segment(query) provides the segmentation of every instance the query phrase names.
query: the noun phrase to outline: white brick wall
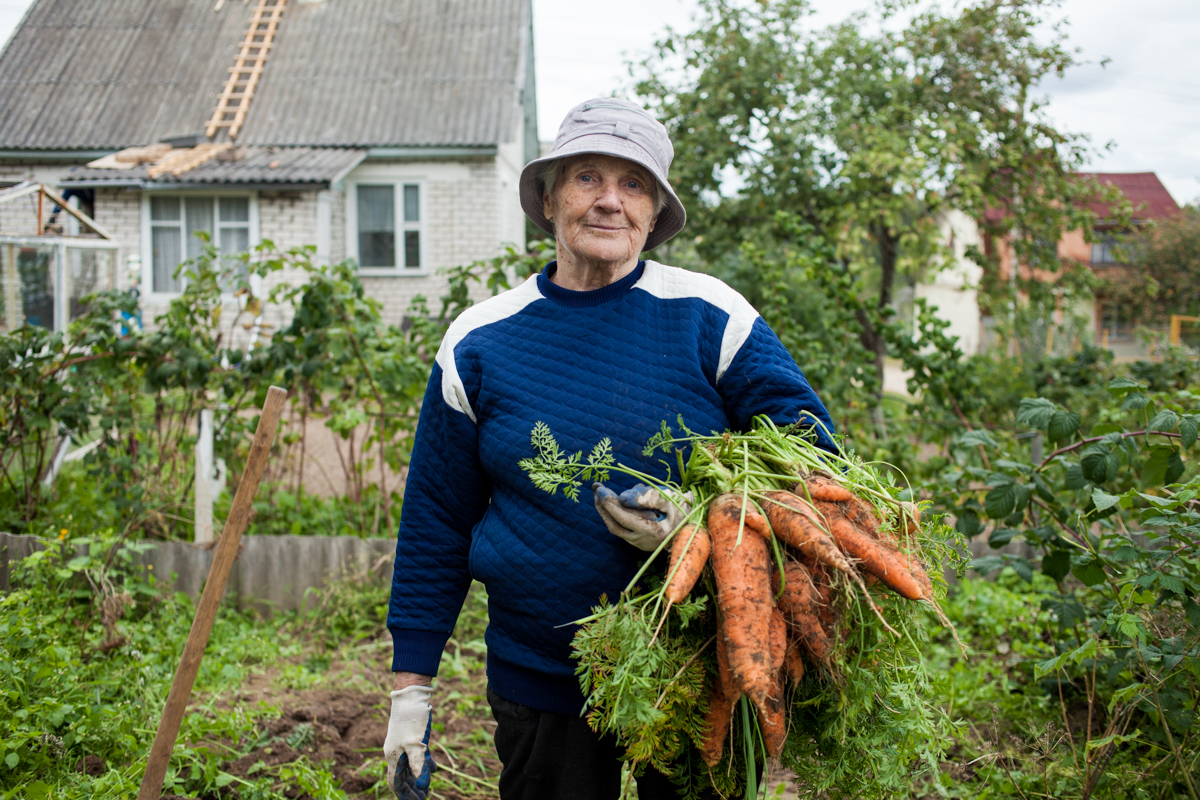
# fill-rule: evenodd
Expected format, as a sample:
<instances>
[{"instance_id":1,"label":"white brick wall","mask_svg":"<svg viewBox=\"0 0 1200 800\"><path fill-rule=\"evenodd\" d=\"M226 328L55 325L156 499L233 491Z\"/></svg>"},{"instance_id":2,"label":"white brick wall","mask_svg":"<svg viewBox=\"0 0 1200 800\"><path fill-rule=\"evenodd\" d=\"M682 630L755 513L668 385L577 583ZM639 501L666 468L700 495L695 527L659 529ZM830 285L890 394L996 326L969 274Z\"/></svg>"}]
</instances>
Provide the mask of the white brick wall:
<instances>
[{"instance_id":1,"label":"white brick wall","mask_svg":"<svg viewBox=\"0 0 1200 800\"><path fill-rule=\"evenodd\" d=\"M488 158L450 164L401 162L390 165L374 163L361 167L347 178L351 182L360 175L379 180L394 175L395 179L421 178L426 188L426 256L429 263L427 276L364 277L363 282L369 294L384 303L385 320L398 323L417 294L424 296L431 311L435 313L440 309L440 297L446 292L447 280L438 270L498 255L504 242L511 239L512 225L506 218L502 191L508 190L514 194L509 206L515 201L515 182L503 187L496 159ZM482 300L490 294L485 286L474 286L472 293L476 300Z\"/></svg>"},{"instance_id":2,"label":"white brick wall","mask_svg":"<svg viewBox=\"0 0 1200 800\"><path fill-rule=\"evenodd\" d=\"M117 278L118 288L128 288L131 284L129 261L130 256L140 256L140 191L121 188L103 188L95 190L95 220L115 237L120 244L117 256Z\"/></svg>"},{"instance_id":3,"label":"white brick wall","mask_svg":"<svg viewBox=\"0 0 1200 800\"><path fill-rule=\"evenodd\" d=\"M436 313L448 282L438 270L497 255L506 241L523 242L524 220L517 196L519 148L506 143L497 157L435 162L370 162L360 167L346 179L352 182L358 173L371 176L394 175L399 180L418 177L425 187L425 257L428 263L427 276L363 277L367 293L383 302L386 322L399 323L415 295L424 295L431 310ZM317 245L317 190L288 192L261 191L258 198L260 236L273 241L282 251L295 246ZM99 188L95 190L95 219L118 239L118 287L130 286L129 256L150 257L141 253L141 191L127 188ZM347 192L331 191L330 258L337 263L347 257ZM11 162L0 164L0 181L40 180L53 184L71 171L68 165L35 166ZM166 309L165 303L144 304L143 317L147 324ZM263 286L264 294L279 282L301 280L300 274L276 274ZM472 289L477 301L489 296L486 286ZM287 321L269 313L268 320L280 326Z\"/></svg>"}]
</instances>

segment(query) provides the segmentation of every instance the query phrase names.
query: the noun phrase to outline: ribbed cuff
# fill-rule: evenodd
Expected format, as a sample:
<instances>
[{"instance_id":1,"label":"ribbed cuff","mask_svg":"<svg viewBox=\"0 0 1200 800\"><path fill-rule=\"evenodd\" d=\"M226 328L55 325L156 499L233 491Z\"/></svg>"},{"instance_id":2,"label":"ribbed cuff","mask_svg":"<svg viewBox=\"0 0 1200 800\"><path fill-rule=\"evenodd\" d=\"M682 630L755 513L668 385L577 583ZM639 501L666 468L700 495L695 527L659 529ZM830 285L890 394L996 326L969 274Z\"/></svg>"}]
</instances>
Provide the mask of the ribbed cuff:
<instances>
[{"instance_id":1,"label":"ribbed cuff","mask_svg":"<svg viewBox=\"0 0 1200 800\"><path fill-rule=\"evenodd\" d=\"M579 716L583 713L585 700L577 678L545 674L507 662L488 652L487 671L489 685L496 694L509 701L542 711L566 715Z\"/></svg>"},{"instance_id":2,"label":"ribbed cuff","mask_svg":"<svg viewBox=\"0 0 1200 800\"><path fill-rule=\"evenodd\" d=\"M413 672L421 675L436 676L440 663L440 658L450 634L449 633L408 629L389 629L392 635L394 645L392 668L392 672Z\"/></svg>"}]
</instances>

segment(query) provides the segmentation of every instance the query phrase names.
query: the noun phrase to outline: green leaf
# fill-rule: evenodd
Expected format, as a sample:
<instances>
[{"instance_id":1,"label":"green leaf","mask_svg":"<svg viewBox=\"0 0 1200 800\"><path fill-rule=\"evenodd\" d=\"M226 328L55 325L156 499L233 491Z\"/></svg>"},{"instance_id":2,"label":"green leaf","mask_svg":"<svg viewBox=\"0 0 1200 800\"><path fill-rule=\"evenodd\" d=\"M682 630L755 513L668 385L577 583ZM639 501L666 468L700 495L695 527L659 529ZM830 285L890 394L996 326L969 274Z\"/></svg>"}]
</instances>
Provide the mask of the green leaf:
<instances>
[{"instance_id":1,"label":"green leaf","mask_svg":"<svg viewBox=\"0 0 1200 800\"><path fill-rule=\"evenodd\" d=\"M1097 486L1092 493L1092 500L1097 510L1102 511L1106 510L1116 505L1122 498L1118 495L1112 495L1105 492Z\"/></svg>"},{"instance_id":2,"label":"green leaf","mask_svg":"<svg viewBox=\"0 0 1200 800\"><path fill-rule=\"evenodd\" d=\"M1078 490L1086 487L1089 482L1084 476L1081 465L1077 464L1070 464L1065 471L1065 487L1070 490Z\"/></svg>"},{"instance_id":3,"label":"green leaf","mask_svg":"<svg viewBox=\"0 0 1200 800\"><path fill-rule=\"evenodd\" d=\"M1166 485L1176 482L1182 475L1184 471L1184 465L1177 449L1170 445L1159 445L1152 447L1149 455L1144 464L1141 475L1144 486L1157 486Z\"/></svg>"},{"instance_id":4,"label":"green leaf","mask_svg":"<svg viewBox=\"0 0 1200 800\"><path fill-rule=\"evenodd\" d=\"M1158 573L1157 576L1159 585L1163 590L1168 591L1181 597L1185 595L1185 588L1183 582L1173 575Z\"/></svg>"},{"instance_id":5,"label":"green leaf","mask_svg":"<svg viewBox=\"0 0 1200 800\"><path fill-rule=\"evenodd\" d=\"M1200 432L1200 418L1193 415L1186 415L1180 420L1179 431L1181 435L1181 443L1184 448L1189 448L1194 445Z\"/></svg>"},{"instance_id":6,"label":"green leaf","mask_svg":"<svg viewBox=\"0 0 1200 800\"><path fill-rule=\"evenodd\" d=\"M1025 398L1020 401L1016 417L1018 424L1038 429L1044 430L1058 409L1054 403L1044 398L1039 397L1035 398Z\"/></svg>"},{"instance_id":7,"label":"green leaf","mask_svg":"<svg viewBox=\"0 0 1200 800\"><path fill-rule=\"evenodd\" d=\"M1143 389L1144 385L1126 376L1121 376L1111 380L1107 387L1109 391L1117 395L1121 395L1136 389Z\"/></svg>"},{"instance_id":8,"label":"green leaf","mask_svg":"<svg viewBox=\"0 0 1200 800\"><path fill-rule=\"evenodd\" d=\"M1006 559L1000 555L990 555L970 560L969 566L970 568L979 572L984 575L988 575L1001 569L1006 565Z\"/></svg>"},{"instance_id":9,"label":"green leaf","mask_svg":"<svg viewBox=\"0 0 1200 800\"><path fill-rule=\"evenodd\" d=\"M19 757L16 752L11 752L5 756L4 763L11 769L15 769L19 762Z\"/></svg>"},{"instance_id":10,"label":"green leaf","mask_svg":"<svg viewBox=\"0 0 1200 800\"><path fill-rule=\"evenodd\" d=\"M1072 438L1081 426L1082 418L1078 413L1062 410L1058 410L1052 415L1047 428L1047 435L1051 442L1057 443L1067 441Z\"/></svg>"},{"instance_id":11,"label":"green leaf","mask_svg":"<svg viewBox=\"0 0 1200 800\"><path fill-rule=\"evenodd\" d=\"M1020 534L1019 530L1011 528L997 528L989 535L988 542L989 546L995 549L998 549L1006 545L1016 536Z\"/></svg>"},{"instance_id":12,"label":"green leaf","mask_svg":"<svg viewBox=\"0 0 1200 800\"><path fill-rule=\"evenodd\" d=\"M1150 432L1160 431L1165 432L1173 432L1179 424L1180 418L1178 414L1172 410L1168 409L1164 409L1156 414L1148 425L1146 430Z\"/></svg>"},{"instance_id":13,"label":"green leaf","mask_svg":"<svg viewBox=\"0 0 1200 800\"><path fill-rule=\"evenodd\" d=\"M959 437L957 441L958 445L966 447L982 446L993 448L997 447L997 443L994 438L988 431L980 429L966 432Z\"/></svg>"},{"instance_id":14,"label":"green leaf","mask_svg":"<svg viewBox=\"0 0 1200 800\"><path fill-rule=\"evenodd\" d=\"M234 781L235 777L231 774L224 772L219 772L214 781L215 787L223 787L228 785Z\"/></svg>"},{"instance_id":15,"label":"green leaf","mask_svg":"<svg viewBox=\"0 0 1200 800\"><path fill-rule=\"evenodd\" d=\"M1092 560L1085 564L1072 566L1072 573L1082 582L1087 586L1091 587L1105 582L1106 578L1106 574L1102 566L1096 560Z\"/></svg>"},{"instance_id":16,"label":"green leaf","mask_svg":"<svg viewBox=\"0 0 1200 800\"><path fill-rule=\"evenodd\" d=\"M1046 575L1057 582L1062 580L1069 573L1071 566L1071 553L1065 550L1057 549L1043 556L1041 564L1041 571Z\"/></svg>"},{"instance_id":17,"label":"green leaf","mask_svg":"<svg viewBox=\"0 0 1200 800\"><path fill-rule=\"evenodd\" d=\"M1024 510L1029 505L1030 493L1027 488L1015 483L1007 483L995 487L989 491L985 498L984 505L988 517L992 519L1003 519L1013 514Z\"/></svg>"},{"instance_id":18,"label":"green leaf","mask_svg":"<svg viewBox=\"0 0 1200 800\"><path fill-rule=\"evenodd\" d=\"M1119 461L1116 455L1100 444L1089 449L1081 459L1082 476L1093 483L1103 484L1116 477L1119 466Z\"/></svg>"},{"instance_id":19,"label":"green leaf","mask_svg":"<svg viewBox=\"0 0 1200 800\"><path fill-rule=\"evenodd\" d=\"M1007 561L1016 574L1028 583L1032 583L1033 577L1033 571L1032 566L1028 560L1022 557L1014 556Z\"/></svg>"},{"instance_id":20,"label":"green leaf","mask_svg":"<svg viewBox=\"0 0 1200 800\"><path fill-rule=\"evenodd\" d=\"M967 538L971 538L978 534L981 528L981 524L977 512L971 509L965 509L960 512L955 523L955 530L962 534Z\"/></svg>"},{"instance_id":21,"label":"green leaf","mask_svg":"<svg viewBox=\"0 0 1200 800\"><path fill-rule=\"evenodd\" d=\"M1055 498L1053 491L1041 474L1037 473L1033 473L1032 478L1036 494L1043 500L1048 503L1055 503Z\"/></svg>"},{"instance_id":22,"label":"green leaf","mask_svg":"<svg viewBox=\"0 0 1200 800\"><path fill-rule=\"evenodd\" d=\"M1131 392L1126 396L1121 408L1122 411L1140 410L1146 407L1150 401L1146 394L1142 392Z\"/></svg>"}]
</instances>

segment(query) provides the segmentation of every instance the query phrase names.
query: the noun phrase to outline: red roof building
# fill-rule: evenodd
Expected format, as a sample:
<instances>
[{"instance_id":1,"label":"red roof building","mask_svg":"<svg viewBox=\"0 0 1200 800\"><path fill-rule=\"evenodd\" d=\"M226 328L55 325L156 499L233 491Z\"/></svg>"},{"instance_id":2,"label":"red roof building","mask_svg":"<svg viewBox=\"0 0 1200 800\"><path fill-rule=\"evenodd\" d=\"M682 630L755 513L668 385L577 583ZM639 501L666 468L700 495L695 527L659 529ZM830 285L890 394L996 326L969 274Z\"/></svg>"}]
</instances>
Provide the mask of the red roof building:
<instances>
[{"instance_id":1,"label":"red roof building","mask_svg":"<svg viewBox=\"0 0 1200 800\"><path fill-rule=\"evenodd\" d=\"M1138 221L1154 220L1169 217L1181 209L1154 172L1140 173L1083 173L1106 186L1117 186L1133 205L1133 220ZM1108 206L1101 203L1092 203L1091 210L1098 215L1101 224L1110 217Z\"/></svg>"}]
</instances>

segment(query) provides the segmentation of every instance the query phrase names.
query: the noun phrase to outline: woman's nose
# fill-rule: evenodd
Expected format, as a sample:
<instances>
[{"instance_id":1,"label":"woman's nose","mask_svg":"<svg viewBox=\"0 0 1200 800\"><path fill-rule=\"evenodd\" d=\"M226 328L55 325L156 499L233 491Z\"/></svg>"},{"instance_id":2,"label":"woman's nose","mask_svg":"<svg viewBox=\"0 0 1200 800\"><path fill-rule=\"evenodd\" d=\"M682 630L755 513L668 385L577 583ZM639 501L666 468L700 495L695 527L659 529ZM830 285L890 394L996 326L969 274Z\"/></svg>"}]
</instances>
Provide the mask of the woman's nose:
<instances>
[{"instance_id":1,"label":"woman's nose","mask_svg":"<svg viewBox=\"0 0 1200 800\"><path fill-rule=\"evenodd\" d=\"M605 185L600 195L595 202L597 206L606 211L614 212L619 211L621 207L621 203L618 186L614 183Z\"/></svg>"}]
</instances>

